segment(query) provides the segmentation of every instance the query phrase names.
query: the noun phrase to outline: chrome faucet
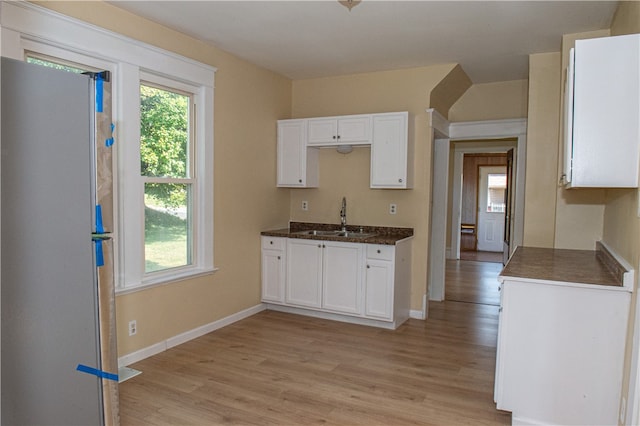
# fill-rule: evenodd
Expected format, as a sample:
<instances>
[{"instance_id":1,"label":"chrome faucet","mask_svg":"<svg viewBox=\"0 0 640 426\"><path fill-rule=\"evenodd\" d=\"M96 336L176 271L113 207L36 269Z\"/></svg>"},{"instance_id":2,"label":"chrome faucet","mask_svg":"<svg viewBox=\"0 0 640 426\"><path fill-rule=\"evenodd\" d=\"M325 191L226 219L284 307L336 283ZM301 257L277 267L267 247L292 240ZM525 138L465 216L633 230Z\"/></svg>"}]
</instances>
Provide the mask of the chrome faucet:
<instances>
[{"instance_id":1,"label":"chrome faucet","mask_svg":"<svg viewBox=\"0 0 640 426\"><path fill-rule=\"evenodd\" d=\"M340 213L341 225L341 229L343 232L346 231L347 220L346 217L346 197L342 197L342 203Z\"/></svg>"}]
</instances>

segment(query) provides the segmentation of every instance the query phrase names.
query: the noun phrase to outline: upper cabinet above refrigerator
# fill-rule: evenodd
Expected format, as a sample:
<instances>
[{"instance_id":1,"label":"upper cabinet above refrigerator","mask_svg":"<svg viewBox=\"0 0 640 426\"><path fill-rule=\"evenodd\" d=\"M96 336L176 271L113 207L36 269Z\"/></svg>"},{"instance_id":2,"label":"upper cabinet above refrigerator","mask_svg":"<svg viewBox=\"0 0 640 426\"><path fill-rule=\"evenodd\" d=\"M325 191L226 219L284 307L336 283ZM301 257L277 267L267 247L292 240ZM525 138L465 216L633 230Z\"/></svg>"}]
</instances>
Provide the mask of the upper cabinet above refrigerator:
<instances>
[{"instance_id":1,"label":"upper cabinet above refrigerator","mask_svg":"<svg viewBox=\"0 0 640 426\"><path fill-rule=\"evenodd\" d=\"M640 144L640 34L582 40L578 40L571 52L565 83L564 140L564 168L562 182L569 188L631 188L638 187Z\"/></svg>"}]
</instances>

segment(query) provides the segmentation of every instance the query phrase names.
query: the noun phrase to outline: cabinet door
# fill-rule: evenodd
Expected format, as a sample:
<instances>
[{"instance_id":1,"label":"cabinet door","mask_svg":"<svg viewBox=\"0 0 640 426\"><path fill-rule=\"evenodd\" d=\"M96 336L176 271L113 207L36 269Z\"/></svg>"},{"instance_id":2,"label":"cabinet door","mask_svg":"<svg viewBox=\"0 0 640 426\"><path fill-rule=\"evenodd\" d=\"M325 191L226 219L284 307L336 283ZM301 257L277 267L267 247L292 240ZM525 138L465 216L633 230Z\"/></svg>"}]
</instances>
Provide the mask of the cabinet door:
<instances>
[{"instance_id":1,"label":"cabinet door","mask_svg":"<svg viewBox=\"0 0 640 426\"><path fill-rule=\"evenodd\" d=\"M323 118L319 119L308 119L308 138L307 143L310 145L324 145L336 143L338 134L337 125L337 118Z\"/></svg>"},{"instance_id":2,"label":"cabinet door","mask_svg":"<svg viewBox=\"0 0 640 426\"><path fill-rule=\"evenodd\" d=\"M280 250L268 250L262 249L262 301L269 302L284 303L285 278L285 260L284 251Z\"/></svg>"},{"instance_id":3,"label":"cabinet door","mask_svg":"<svg viewBox=\"0 0 640 426\"><path fill-rule=\"evenodd\" d=\"M361 314L361 276L363 249L362 244L333 242L323 242L323 301L322 305L323 309L344 313Z\"/></svg>"},{"instance_id":4,"label":"cabinet door","mask_svg":"<svg viewBox=\"0 0 640 426\"><path fill-rule=\"evenodd\" d=\"M374 114L373 119L373 129L371 151L371 178L370 187L375 188L408 188L408 130L407 125L408 113L395 113L393 114Z\"/></svg>"},{"instance_id":5,"label":"cabinet door","mask_svg":"<svg viewBox=\"0 0 640 426\"><path fill-rule=\"evenodd\" d=\"M393 280L394 274L392 262L372 259L367 259L365 273L365 316L377 319L391 320L393 314L392 310L393 304Z\"/></svg>"},{"instance_id":6,"label":"cabinet door","mask_svg":"<svg viewBox=\"0 0 640 426\"><path fill-rule=\"evenodd\" d=\"M286 303L308 307L321 308L322 289L321 285L322 271L322 241L290 239L287 245L287 263L286 286Z\"/></svg>"},{"instance_id":7,"label":"cabinet door","mask_svg":"<svg viewBox=\"0 0 640 426\"><path fill-rule=\"evenodd\" d=\"M640 153L640 80L638 76L640 72L640 34L576 41L574 75L573 136L571 169L569 177L573 187L638 187L638 160Z\"/></svg>"},{"instance_id":8,"label":"cabinet door","mask_svg":"<svg viewBox=\"0 0 640 426\"><path fill-rule=\"evenodd\" d=\"M332 117L312 119L308 119L308 145L327 146L345 144L371 144L371 115L353 115L355 116Z\"/></svg>"},{"instance_id":9,"label":"cabinet door","mask_svg":"<svg viewBox=\"0 0 640 426\"><path fill-rule=\"evenodd\" d=\"M308 156L315 153L307 151L305 139L306 137L306 120L280 120L278 124L277 165L277 186L288 187L299 187L316 186L317 184L314 179L310 179L307 167L314 167L314 164L307 164Z\"/></svg>"},{"instance_id":10,"label":"cabinet door","mask_svg":"<svg viewBox=\"0 0 640 426\"><path fill-rule=\"evenodd\" d=\"M364 115L362 116L357 116L340 118L338 121L338 142L341 144L371 144L371 129L372 123L370 115Z\"/></svg>"}]
</instances>

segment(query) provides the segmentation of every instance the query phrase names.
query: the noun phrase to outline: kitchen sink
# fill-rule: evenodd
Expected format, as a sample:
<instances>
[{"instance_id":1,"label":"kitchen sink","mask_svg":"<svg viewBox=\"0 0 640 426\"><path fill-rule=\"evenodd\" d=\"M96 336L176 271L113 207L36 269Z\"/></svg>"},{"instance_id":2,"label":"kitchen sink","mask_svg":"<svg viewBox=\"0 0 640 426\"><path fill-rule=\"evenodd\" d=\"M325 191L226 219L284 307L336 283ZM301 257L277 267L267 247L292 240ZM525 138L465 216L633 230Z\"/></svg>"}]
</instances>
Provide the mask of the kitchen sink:
<instances>
[{"instance_id":1,"label":"kitchen sink","mask_svg":"<svg viewBox=\"0 0 640 426\"><path fill-rule=\"evenodd\" d=\"M356 238L366 238L371 237L377 235L374 233L367 233L352 231L344 231L336 230L332 231L322 230L306 230L294 232L296 234L301 235L318 236L333 237Z\"/></svg>"}]
</instances>

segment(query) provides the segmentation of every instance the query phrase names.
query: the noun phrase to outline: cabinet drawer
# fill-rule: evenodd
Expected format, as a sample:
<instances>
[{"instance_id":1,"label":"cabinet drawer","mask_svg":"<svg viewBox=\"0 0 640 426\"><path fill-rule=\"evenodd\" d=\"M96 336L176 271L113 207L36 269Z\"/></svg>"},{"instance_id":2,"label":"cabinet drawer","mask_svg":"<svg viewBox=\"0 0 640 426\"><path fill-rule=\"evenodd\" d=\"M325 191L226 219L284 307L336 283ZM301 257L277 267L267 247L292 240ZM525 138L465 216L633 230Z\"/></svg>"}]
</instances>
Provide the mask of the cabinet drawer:
<instances>
[{"instance_id":1,"label":"cabinet drawer","mask_svg":"<svg viewBox=\"0 0 640 426\"><path fill-rule=\"evenodd\" d=\"M389 260L393 260L394 255L395 247L391 245L381 245L367 244L367 258L370 259Z\"/></svg>"},{"instance_id":2,"label":"cabinet drawer","mask_svg":"<svg viewBox=\"0 0 640 426\"><path fill-rule=\"evenodd\" d=\"M277 237L261 236L262 244L262 249L284 250L286 246L286 238Z\"/></svg>"}]
</instances>

